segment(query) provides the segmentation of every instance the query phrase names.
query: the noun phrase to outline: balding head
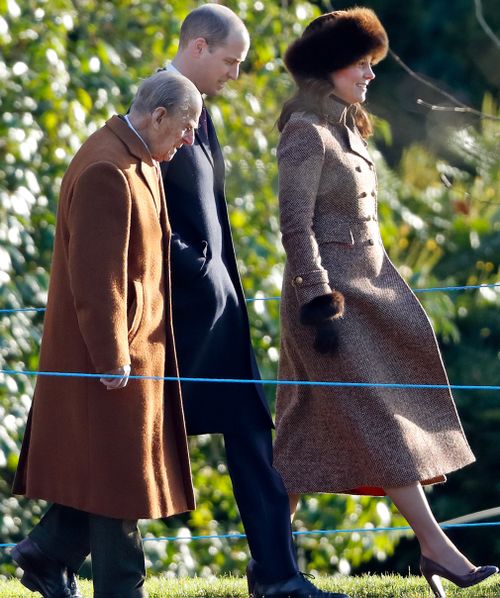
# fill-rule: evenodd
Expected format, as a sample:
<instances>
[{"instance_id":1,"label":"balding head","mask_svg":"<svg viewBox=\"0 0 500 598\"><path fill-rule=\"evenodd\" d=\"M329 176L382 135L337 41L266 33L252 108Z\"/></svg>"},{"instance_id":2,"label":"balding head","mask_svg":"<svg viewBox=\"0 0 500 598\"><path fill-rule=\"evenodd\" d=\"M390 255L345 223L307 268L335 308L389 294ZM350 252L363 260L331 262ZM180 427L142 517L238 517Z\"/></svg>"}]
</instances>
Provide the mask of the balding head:
<instances>
[{"instance_id":1,"label":"balding head","mask_svg":"<svg viewBox=\"0 0 500 598\"><path fill-rule=\"evenodd\" d=\"M173 61L173 65L196 85L200 92L210 96L219 94L229 80L236 80L239 75L240 64L245 60L249 49L250 41L248 32L244 24L238 16L228 8L217 4L210 3L199 7L188 14L181 28L179 49Z\"/></svg>"},{"instance_id":2,"label":"balding head","mask_svg":"<svg viewBox=\"0 0 500 598\"><path fill-rule=\"evenodd\" d=\"M231 10L227 7L212 3L208 3L190 12L182 23L180 34L180 40L179 45L181 49L186 48L190 41L199 38L205 39L208 45L212 50L226 43L231 33L239 33L249 39L248 32L242 20Z\"/></svg>"},{"instance_id":3,"label":"balding head","mask_svg":"<svg viewBox=\"0 0 500 598\"><path fill-rule=\"evenodd\" d=\"M197 127L202 105L202 99L200 93L194 84L187 78L179 74L166 71L160 71L143 81L140 85L130 111L130 121L147 146L152 157L159 161L168 161L182 145L191 145L194 140L194 131Z\"/></svg>"},{"instance_id":4,"label":"balding head","mask_svg":"<svg viewBox=\"0 0 500 598\"><path fill-rule=\"evenodd\" d=\"M173 114L179 111L185 111L192 105L198 105L200 102L200 94L196 87L190 80L185 77L173 72L164 71L160 71L141 82L132 105L131 111L136 111L142 114L151 114L156 108L161 107L165 108L169 114Z\"/></svg>"}]
</instances>

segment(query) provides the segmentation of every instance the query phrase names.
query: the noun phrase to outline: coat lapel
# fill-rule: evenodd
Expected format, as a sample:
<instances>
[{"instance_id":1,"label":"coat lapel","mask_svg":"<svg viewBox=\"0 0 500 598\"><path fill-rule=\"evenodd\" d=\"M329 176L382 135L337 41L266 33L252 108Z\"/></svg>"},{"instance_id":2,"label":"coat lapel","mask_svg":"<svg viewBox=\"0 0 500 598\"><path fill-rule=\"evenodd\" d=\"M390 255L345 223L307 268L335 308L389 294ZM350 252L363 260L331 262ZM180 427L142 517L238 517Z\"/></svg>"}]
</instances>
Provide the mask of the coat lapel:
<instances>
[{"instance_id":1,"label":"coat lapel","mask_svg":"<svg viewBox=\"0 0 500 598\"><path fill-rule=\"evenodd\" d=\"M214 168L214 162L211 151L210 147L204 142L198 132L196 132L195 135L199 145L202 149L210 163L213 168Z\"/></svg>"},{"instance_id":2,"label":"coat lapel","mask_svg":"<svg viewBox=\"0 0 500 598\"><path fill-rule=\"evenodd\" d=\"M141 160L140 165L140 169L141 173L145 180L152 194L156 209L157 213L159 214L161 210L161 192L162 186L159 180L159 172L156 167L145 162Z\"/></svg>"},{"instance_id":3,"label":"coat lapel","mask_svg":"<svg viewBox=\"0 0 500 598\"><path fill-rule=\"evenodd\" d=\"M373 164L373 162L368 152L366 144L359 134L354 132L346 125L347 137L349 145L351 151L357 154L366 160L368 163Z\"/></svg>"},{"instance_id":4,"label":"coat lapel","mask_svg":"<svg viewBox=\"0 0 500 598\"><path fill-rule=\"evenodd\" d=\"M221 182L223 188L224 187L225 171L224 159L213 122L210 115L207 110L207 122L208 134L211 151L211 156L212 156L216 182ZM222 187L222 193L224 192Z\"/></svg>"},{"instance_id":5,"label":"coat lapel","mask_svg":"<svg viewBox=\"0 0 500 598\"><path fill-rule=\"evenodd\" d=\"M198 132L196 132L196 137L199 145L203 150L212 167L216 170L221 167L218 163L222 157L222 153L210 113L206 110L207 122L208 144Z\"/></svg>"},{"instance_id":6,"label":"coat lapel","mask_svg":"<svg viewBox=\"0 0 500 598\"><path fill-rule=\"evenodd\" d=\"M360 156L369 163L374 164L368 152L366 143L356 129L354 113L355 106L347 104L333 95L329 97L331 100L328 105L327 116L328 121L335 125L342 124L345 131L346 139L349 149Z\"/></svg>"}]
</instances>

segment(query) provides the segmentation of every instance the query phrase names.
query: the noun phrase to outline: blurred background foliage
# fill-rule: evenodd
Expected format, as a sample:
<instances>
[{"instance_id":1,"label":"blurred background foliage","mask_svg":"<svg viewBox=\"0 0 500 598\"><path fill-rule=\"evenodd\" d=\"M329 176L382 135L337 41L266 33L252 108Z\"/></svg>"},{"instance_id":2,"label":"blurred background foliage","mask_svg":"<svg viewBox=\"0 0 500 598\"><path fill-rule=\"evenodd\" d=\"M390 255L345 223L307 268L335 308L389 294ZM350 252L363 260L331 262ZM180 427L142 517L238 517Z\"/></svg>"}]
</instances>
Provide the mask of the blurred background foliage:
<instances>
[{"instance_id":1,"label":"blurred background foliage","mask_svg":"<svg viewBox=\"0 0 500 598\"><path fill-rule=\"evenodd\" d=\"M112 0L0 0L0 308L41 307L45 305L59 184L68 162L83 140L115 112L125 112L140 80L174 56L180 23L187 12L199 4L190 0ZM452 112L432 112L416 104L418 96L432 103L442 103L439 96L413 79L389 57L377 69L378 78L370 89L369 109L375 114L376 133L371 143L379 174L382 233L389 254L413 288L499 282L500 240L500 122ZM276 121L282 103L293 88L280 59L288 43L301 32L307 22L322 11L344 8L352 3L261 0L226 1L245 21L254 41L240 81L229 86L223 97L208 101L225 154L228 175L227 192L242 277L248 298L279 296L284 256L280 241L277 210ZM448 0L394 2L375 0L363 3L375 9L388 30L393 50L415 70L485 113L499 116L498 49L477 23L473 0L456 0L451 13ZM477 291L419 294L436 327L451 380L457 384L500 385L500 293L486 288ZM486 392L456 392L457 404L478 462L453 476L445 487L432 490L429 497L440 521L500 505L498 433L500 396ZM142 522L143 533L150 537L222 534L243 531L226 473L220 436L201 436L190 441L198 509L192 513L165 521ZM297 543L302 568L319 572L406 571L417 562L415 540L393 532L298 536ZM9 494L34 383L30 376L0 374L0 542L14 542L25 536L45 507ZM245 540L212 539L200 541L145 542L151 572L169 575L216 575L222 572L243 573L248 556ZM384 498L318 495L304 498L295 523L297 530L394 526L405 523ZM0 369L36 370L43 322L43 313L0 314ZM256 301L249 304L253 339L264 378L275 378L279 352L278 301ZM453 532L453 537L473 560L500 561L500 540L495 532L481 529ZM495 32L500 30L500 16L493 0L483 0L484 15ZM7 551L0 551L0 576L15 573ZM272 404L275 388L265 388Z\"/></svg>"}]
</instances>

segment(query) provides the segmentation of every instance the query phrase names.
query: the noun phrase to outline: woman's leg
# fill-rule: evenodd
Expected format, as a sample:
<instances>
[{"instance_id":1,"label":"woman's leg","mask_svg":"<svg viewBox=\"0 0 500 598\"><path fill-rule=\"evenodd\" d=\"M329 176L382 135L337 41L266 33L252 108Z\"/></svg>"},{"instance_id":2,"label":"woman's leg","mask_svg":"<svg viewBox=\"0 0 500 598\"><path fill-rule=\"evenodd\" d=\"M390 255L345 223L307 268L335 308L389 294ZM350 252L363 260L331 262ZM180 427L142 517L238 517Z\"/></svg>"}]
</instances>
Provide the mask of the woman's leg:
<instances>
[{"instance_id":1,"label":"woman's leg","mask_svg":"<svg viewBox=\"0 0 500 598\"><path fill-rule=\"evenodd\" d=\"M439 526L431 511L425 494L420 484L416 483L409 486L393 488L385 488L386 494L391 498L395 505L411 526L419 542L422 554L457 575L463 575L471 571L475 567L457 548L447 537Z\"/></svg>"}]
</instances>

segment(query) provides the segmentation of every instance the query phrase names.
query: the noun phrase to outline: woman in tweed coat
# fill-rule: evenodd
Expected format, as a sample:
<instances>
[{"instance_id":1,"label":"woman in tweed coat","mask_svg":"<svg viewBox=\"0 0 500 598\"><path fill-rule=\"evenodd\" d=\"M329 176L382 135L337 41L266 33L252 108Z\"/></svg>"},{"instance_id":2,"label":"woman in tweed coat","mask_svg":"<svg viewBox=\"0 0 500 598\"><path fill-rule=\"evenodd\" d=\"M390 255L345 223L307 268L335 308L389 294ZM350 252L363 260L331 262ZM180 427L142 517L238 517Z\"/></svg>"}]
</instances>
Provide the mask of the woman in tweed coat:
<instances>
[{"instance_id":1,"label":"woman in tweed coat","mask_svg":"<svg viewBox=\"0 0 500 598\"><path fill-rule=\"evenodd\" d=\"M445 474L475 461L458 418L434 332L423 308L388 258L381 241L377 218L375 170L364 139L371 131L368 117L361 107L369 83L374 77L371 66L386 56L388 36L373 11L363 8L328 13L313 21L287 51L284 61L299 86L295 96L285 104L277 126L282 133L278 149L281 229L287 257L282 294L280 379L352 382L443 385L438 389L363 387L287 386L278 387L275 452L275 463L289 491L292 515L301 493L336 492L388 495L410 523L420 542L422 554L421 568L437 596L444 595L436 575L447 577L459 585L473 585L498 570L494 567L475 568L444 535L429 509L422 485L445 481Z\"/></svg>"}]
</instances>

